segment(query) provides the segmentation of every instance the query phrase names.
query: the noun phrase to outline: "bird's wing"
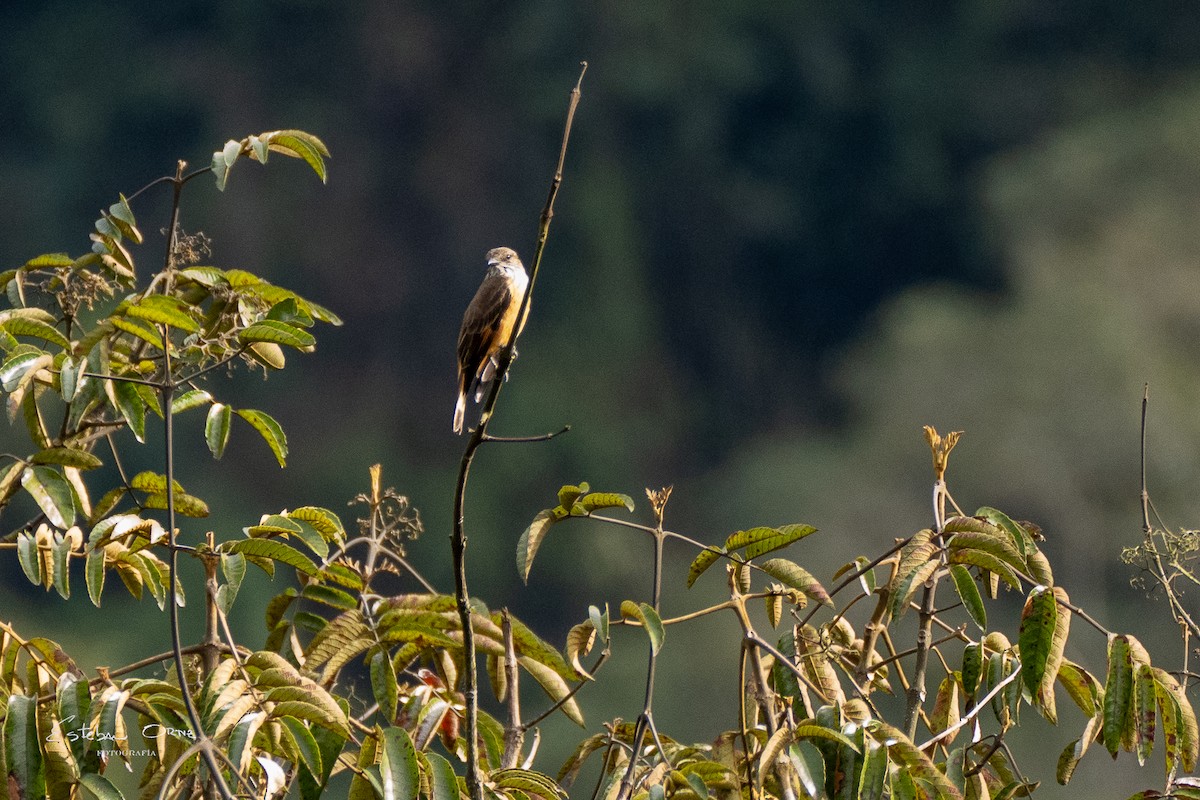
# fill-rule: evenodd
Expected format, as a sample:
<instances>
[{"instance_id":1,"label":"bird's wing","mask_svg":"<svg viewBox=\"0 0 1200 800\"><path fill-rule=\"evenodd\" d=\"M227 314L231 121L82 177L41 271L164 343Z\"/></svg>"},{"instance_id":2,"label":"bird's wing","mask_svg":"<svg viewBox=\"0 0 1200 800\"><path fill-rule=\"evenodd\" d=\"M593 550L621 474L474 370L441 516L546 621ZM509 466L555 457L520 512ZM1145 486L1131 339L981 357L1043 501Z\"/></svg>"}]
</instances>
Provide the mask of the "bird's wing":
<instances>
[{"instance_id":1,"label":"bird's wing","mask_svg":"<svg viewBox=\"0 0 1200 800\"><path fill-rule=\"evenodd\" d=\"M512 299L508 284L502 276L489 275L480 286L464 317L458 341L457 351L461 388L466 389L477 376L487 358L504 343L497 341L503 319Z\"/></svg>"}]
</instances>

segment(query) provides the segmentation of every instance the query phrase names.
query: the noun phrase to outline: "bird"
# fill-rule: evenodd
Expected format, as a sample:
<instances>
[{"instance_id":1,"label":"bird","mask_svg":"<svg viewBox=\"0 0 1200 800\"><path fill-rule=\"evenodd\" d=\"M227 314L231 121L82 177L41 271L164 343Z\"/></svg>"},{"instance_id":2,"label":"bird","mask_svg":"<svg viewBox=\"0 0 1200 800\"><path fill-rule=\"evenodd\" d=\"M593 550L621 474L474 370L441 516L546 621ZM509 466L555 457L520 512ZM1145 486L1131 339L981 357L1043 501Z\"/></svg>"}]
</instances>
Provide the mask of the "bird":
<instances>
[{"instance_id":1,"label":"bird","mask_svg":"<svg viewBox=\"0 0 1200 800\"><path fill-rule=\"evenodd\" d=\"M487 273L464 314L457 345L458 379L458 394L454 412L453 430L457 435L462 433L467 394L474 388L476 403L481 399L484 387L494 376L497 366L496 355L509 339L515 325L519 336L528 316L528 308L518 327L517 318L529 280L523 264L515 251L507 247L496 247L486 253Z\"/></svg>"}]
</instances>

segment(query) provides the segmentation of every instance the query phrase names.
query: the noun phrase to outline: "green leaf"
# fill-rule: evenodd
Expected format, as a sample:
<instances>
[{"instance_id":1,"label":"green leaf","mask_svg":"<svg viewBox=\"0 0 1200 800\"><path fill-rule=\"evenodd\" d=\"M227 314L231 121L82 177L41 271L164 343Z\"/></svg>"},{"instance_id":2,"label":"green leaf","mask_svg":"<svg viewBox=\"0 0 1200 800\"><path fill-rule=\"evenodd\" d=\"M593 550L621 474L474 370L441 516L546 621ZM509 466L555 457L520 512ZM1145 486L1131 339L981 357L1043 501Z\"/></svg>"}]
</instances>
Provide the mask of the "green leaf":
<instances>
[{"instance_id":1,"label":"green leaf","mask_svg":"<svg viewBox=\"0 0 1200 800\"><path fill-rule=\"evenodd\" d=\"M23 381L27 374L35 374L37 369L51 365L53 360L49 354L28 345L22 345L11 353L0 368L0 384L6 392L14 392Z\"/></svg>"},{"instance_id":2,"label":"green leaf","mask_svg":"<svg viewBox=\"0 0 1200 800\"><path fill-rule=\"evenodd\" d=\"M1027 557L1037 549L1033 539L1027 531L1004 513L994 508L984 506L976 510L975 516L984 518L1007 533L1013 544L1021 554Z\"/></svg>"},{"instance_id":3,"label":"green leaf","mask_svg":"<svg viewBox=\"0 0 1200 800\"><path fill-rule=\"evenodd\" d=\"M1091 717L1087 722L1084 729L1083 735L1066 746L1060 754L1056 767L1056 779L1060 785L1067 785L1072 777L1077 765L1094 739L1100 724L1100 717Z\"/></svg>"},{"instance_id":4,"label":"green leaf","mask_svg":"<svg viewBox=\"0 0 1200 800\"><path fill-rule=\"evenodd\" d=\"M370 663L370 676L373 694L378 705L381 716L391 725L396 719L398 696L397 677L391 660L388 653L385 649L379 649L372 657Z\"/></svg>"},{"instance_id":5,"label":"green leaf","mask_svg":"<svg viewBox=\"0 0 1200 800\"><path fill-rule=\"evenodd\" d=\"M265 537L298 535L302 529L301 524L285 516L276 514L271 514L263 517L257 525L246 527L244 531L248 537L256 538Z\"/></svg>"},{"instance_id":6,"label":"green leaf","mask_svg":"<svg viewBox=\"0 0 1200 800\"><path fill-rule=\"evenodd\" d=\"M947 546L952 556L957 550L967 549L980 550L993 556L1015 570L1025 571L1026 561L1010 538L999 528L968 518L978 526L967 530L960 530L948 539ZM947 522L947 530L951 526Z\"/></svg>"},{"instance_id":7,"label":"green leaf","mask_svg":"<svg viewBox=\"0 0 1200 800\"><path fill-rule=\"evenodd\" d=\"M950 573L958 595L970 617L981 630L986 630L987 624L986 609L976 583L968 568L960 564L951 564Z\"/></svg>"},{"instance_id":8,"label":"green leaf","mask_svg":"<svg viewBox=\"0 0 1200 800\"><path fill-rule=\"evenodd\" d=\"M695 558L690 566L686 586L691 587L699 577L721 557L745 547L744 558L750 559L783 547L816 532L816 528L802 524L788 524L777 528L759 527L733 533L727 539L722 548L708 547Z\"/></svg>"},{"instance_id":9,"label":"green leaf","mask_svg":"<svg viewBox=\"0 0 1200 800\"><path fill-rule=\"evenodd\" d=\"M160 350L164 350L164 343L161 335L156 328L140 320L124 317L114 316L106 320L110 325L124 332L132 335Z\"/></svg>"},{"instance_id":10,"label":"green leaf","mask_svg":"<svg viewBox=\"0 0 1200 800\"><path fill-rule=\"evenodd\" d=\"M235 413L249 423L265 440L281 467L285 466L288 449L286 436L280 425L269 415L264 412L251 409L238 409Z\"/></svg>"},{"instance_id":11,"label":"green leaf","mask_svg":"<svg viewBox=\"0 0 1200 800\"><path fill-rule=\"evenodd\" d=\"M7 501L16 490L20 479L26 466L25 462L21 461L14 461L14 462L0 469L0 507L4 506Z\"/></svg>"},{"instance_id":12,"label":"green leaf","mask_svg":"<svg viewBox=\"0 0 1200 800\"><path fill-rule=\"evenodd\" d=\"M313 775L320 775L323 770L323 761L319 745L312 731L297 718L289 716L283 716L279 720L290 734L295 742L303 764Z\"/></svg>"},{"instance_id":13,"label":"green leaf","mask_svg":"<svg viewBox=\"0 0 1200 800\"><path fill-rule=\"evenodd\" d=\"M930 732L937 735L957 724L961 715L961 710L959 704L959 684L954 675L949 675L940 682L933 709L929 716L929 724ZM952 733L944 742L948 745L955 737Z\"/></svg>"},{"instance_id":14,"label":"green leaf","mask_svg":"<svg viewBox=\"0 0 1200 800\"><path fill-rule=\"evenodd\" d=\"M229 140L220 151L214 151L211 163L211 167L217 187L221 192L226 188L229 175L233 165L240 153L241 147L240 142Z\"/></svg>"},{"instance_id":15,"label":"green leaf","mask_svg":"<svg viewBox=\"0 0 1200 800\"><path fill-rule=\"evenodd\" d=\"M900 619L908 609L913 596L937 570L940 564L936 556L936 547L927 544L928 560L913 564L907 572L898 572L892 589L891 606L891 613L894 619ZM900 567L904 566L903 559Z\"/></svg>"},{"instance_id":16,"label":"green leaf","mask_svg":"<svg viewBox=\"0 0 1200 800\"><path fill-rule=\"evenodd\" d=\"M299 327L310 327L315 323L312 316L303 306L298 297L289 297L274 304L267 312L266 319L275 320Z\"/></svg>"},{"instance_id":17,"label":"green leaf","mask_svg":"<svg viewBox=\"0 0 1200 800\"><path fill-rule=\"evenodd\" d=\"M18 694L8 696L6 716L3 723L4 755L8 770L7 778L9 791L14 797L29 798L42 798L46 793L45 770L37 729L36 699Z\"/></svg>"},{"instance_id":18,"label":"green leaf","mask_svg":"<svg viewBox=\"0 0 1200 800\"><path fill-rule=\"evenodd\" d=\"M32 457L32 463L44 465L49 464L67 466L85 470L92 469L102 466L103 462L96 456L89 452L67 447L54 447L39 452Z\"/></svg>"},{"instance_id":19,"label":"green leaf","mask_svg":"<svg viewBox=\"0 0 1200 800\"><path fill-rule=\"evenodd\" d=\"M977 643L970 643L964 648L962 669L960 674L965 695L968 701L972 701L976 694L982 674L982 647Z\"/></svg>"},{"instance_id":20,"label":"green leaf","mask_svg":"<svg viewBox=\"0 0 1200 800\"><path fill-rule=\"evenodd\" d=\"M606 602L603 613L596 605L589 605L588 611L590 620L598 635L601 642L606 644L610 641L609 624L609 610Z\"/></svg>"},{"instance_id":21,"label":"green leaf","mask_svg":"<svg viewBox=\"0 0 1200 800\"><path fill-rule=\"evenodd\" d=\"M90 689L87 680L77 676L70 672L65 672L57 679L56 690L56 697L59 721L65 725L89 719L91 700ZM82 759L86 753L87 742L81 737L69 743L71 750L77 761Z\"/></svg>"},{"instance_id":22,"label":"green leaf","mask_svg":"<svg viewBox=\"0 0 1200 800\"><path fill-rule=\"evenodd\" d=\"M52 550L52 560L54 573L53 578L53 585L63 599L69 599L70 594L69 575L69 562L72 545L71 538L63 537L54 543Z\"/></svg>"},{"instance_id":23,"label":"green leaf","mask_svg":"<svg viewBox=\"0 0 1200 800\"><path fill-rule=\"evenodd\" d=\"M1189 748L1195 748L1196 744L1194 738L1189 744L1184 715L1184 707L1188 709L1187 713L1191 713L1186 697L1176 679L1168 673L1158 668L1150 668L1156 684L1154 684L1158 714L1163 730L1166 769L1169 774L1176 773L1182 763L1185 771L1191 771L1186 764L1190 762L1195 767L1195 751L1188 753Z\"/></svg>"},{"instance_id":24,"label":"green leaf","mask_svg":"<svg viewBox=\"0 0 1200 800\"><path fill-rule=\"evenodd\" d=\"M117 378L110 380L115 401L123 417L128 424L131 431L139 443L145 443L145 406L136 386L131 382Z\"/></svg>"},{"instance_id":25,"label":"green leaf","mask_svg":"<svg viewBox=\"0 0 1200 800\"><path fill-rule=\"evenodd\" d=\"M1149 664L1142 663L1136 666L1134 684L1134 739L1136 744L1135 751L1139 766L1143 766L1152 751L1156 724L1156 709L1155 684L1152 668Z\"/></svg>"},{"instance_id":26,"label":"green leaf","mask_svg":"<svg viewBox=\"0 0 1200 800\"><path fill-rule=\"evenodd\" d=\"M443 757L433 752L427 752L425 756L430 766L429 777L430 789L429 800L460 800L460 794L458 781L452 765Z\"/></svg>"},{"instance_id":27,"label":"green leaf","mask_svg":"<svg viewBox=\"0 0 1200 800\"><path fill-rule=\"evenodd\" d=\"M269 137L268 142L270 149L294 157L302 158L314 171L324 184L327 179L327 172L323 157L329 157L329 152L322 141L314 136L298 130L277 131Z\"/></svg>"},{"instance_id":28,"label":"green leaf","mask_svg":"<svg viewBox=\"0 0 1200 800\"><path fill-rule=\"evenodd\" d=\"M203 518L209 516L209 509L206 503L199 498L176 490L172 498L175 511L180 514L192 518ZM144 499L143 504L146 508L167 509L167 497L165 493L160 494L150 494Z\"/></svg>"},{"instance_id":29,"label":"green leaf","mask_svg":"<svg viewBox=\"0 0 1200 800\"><path fill-rule=\"evenodd\" d=\"M213 402L213 398L207 391L196 389L192 389L176 396L173 400L171 406L173 414L178 414L204 404Z\"/></svg>"},{"instance_id":30,"label":"green leaf","mask_svg":"<svg viewBox=\"0 0 1200 800\"><path fill-rule=\"evenodd\" d=\"M415 748L409 734L402 728L389 727L383 731L381 742L380 776L383 789L383 800L417 800L420 786L420 777Z\"/></svg>"},{"instance_id":31,"label":"green leaf","mask_svg":"<svg viewBox=\"0 0 1200 800\"><path fill-rule=\"evenodd\" d=\"M232 416L232 410L229 406L222 403L213 403L208 413L205 426L205 440L215 459L220 459L224 451L228 441Z\"/></svg>"},{"instance_id":32,"label":"green leaf","mask_svg":"<svg viewBox=\"0 0 1200 800\"><path fill-rule=\"evenodd\" d=\"M1036 696L1044 674L1050 653L1057 616L1057 602L1053 592L1049 587L1039 586L1031 590L1023 609L1020 625L1018 642L1022 666L1022 677L1026 687L1032 695Z\"/></svg>"},{"instance_id":33,"label":"green leaf","mask_svg":"<svg viewBox=\"0 0 1200 800\"><path fill-rule=\"evenodd\" d=\"M64 477L50 466L33 466L25 468L22 477L22 485L33 498L51 525L63 530L71 527L75 520L75 508L72 489Z\"/></svg>"},{"instance_id":34,"label":"green leaf","mask_svg":"<svg viewBox=\"0 0 1200 800\"><path fill-rule=\"evenodd\" d=\"M555 702L564 701L560 709L567 717L583 728L584 718L575 697L568 698L570 694L570 687L559 672L543 663L526 656L518 656L518 662L541 686L550 698Z\"/></svg>"},{"instance_id":35,"label":"green leaf","mask_svg":"<svg viewBox=\"0 0 1200 800\"><path fill-rule=\"evenodd\" d=\"M72 402L86 378L81 378L83 364L74 360L69 356L64 356L59 368L60 392L64 402Z\"/></svg>"},{"instance_id":36,"label":"green leaf","mask_svg":"<svg viewBox=\"0 0 1200 800\"><path fill-rule=\"evenodd\" d=\"M1069 597L1063 588L1056 586L1051 590L1058 604L1055 614L1054 628L1046 661L1045 671L1034 699L1036 705L1045 718L1053 724L1057 724L1057 713L1054 686L1064 661L1063 655L1069 634L1071 619L1071 612L1065 604L1069 602Z\"/></svg>"},{"instance_id":37,"label":"green leaf","mask_svg":"<svg viewBox=\"0 0 1200 800\"><path fill-rule=\"evenodd\" d=\"M505 793L520 792L532 797L547 800L565 799L566 795L558 785L547 776L532 770L512 768L497 770L491 773L490 778L498 789Z\"/></svg>"},{"instance_id":38,"label":"green leaf","mask_svg":"<svg viewBox=\"0 0 1200 800\"><path fill-rule=\"evenodd\" d=\"M164 475L147 470L137 473L130 481L130 486L134 489L151 494L165 494L167 490L167 481ZM177 481L173 481L173 488L176 493L182 492L184 487Z\"/></svg>"},{"instance_id":39,"label":"green leaf","mask_svg":"<svg viewBox=\"0 0 1200 800\"><path fill-rule=\"evenodd\" d=\"M119 194L118 202L110 205L107 214L111 216L126 237L131 239L136 244L142 244L143 237L136 227L136 219L128 202L123 194Z\"/></svg>"},{"instance_id":40,"label":"green leaf","mask_svg":"<svg viewBox=\"0 0 1200 800\"><path fill-rule=\"evenodd\" d=\"M641 623L650 639L653 653L657 654L661 648L665 635L665 629L660 617L653 607L644 602L638 603L628 600L621 602L620 610L622 617L634 619Z\"/></svg>"},{"instance_id":41,"label":"green leaf","mask_svg":"<svg viewBox=\"0 0 1200 800\"><path fill-rule=\"evenodd\" d=\"M549 529L557 522L566 517L559 508L543 510L539 512L531 523L522 533L519 539L516 554L516 561L518 573L524 582L528 584L528 578L534 558Z\"/></svg>"},{"instance_id":42,"label":"green leaf","mask_svg":"<svg viewBox=\"0 0 1200 800\"><path fill-rule=\"evenodd\" d=\"M976 566L982 569L997 575L1007 584L1014 589L1021 589L1021 583L1009 565L993 554L982 550L971 548L950 549L947 560L951 564L960 564Z\"/></svg>"},{"instance_id":43,"label":"green leaf","mask_svg":"<svg viewBox=\"0 0 1200 800\"><path fill-rule=\"evenodd\" d=\"M238 553L248 556L270 559L293 567L305 574L311 576L316 576L319 571L316 565L302 553L298 550L276 539L255 538L230 541L221 544L218 549L223 552Z\"/></svg>"},{"instance_id":44,"label":"green leaf","mask_svg":"<svg viewBox=\"0 0 1200 800\"><path fill-rule=\"evenodd\" d=\"M568 633L564 651L568 661L575 671L585 678L590 680L592 677L581 664L580 657L590 652L593 646L596 636L596 630L592 622L589 620L572 627Z\"/></svg>"},{"instance_id":45,"label":"green leaf","mask_svg":"<svg viewBox=\"0 0 1200 800\"><path fill-rule=\"evenodd\" d=\"M85 772L80 777L80 783L89 793L99 800L124 800L124 797L108 779L102 775L90 772Z\"/></svg>"},{"instance_id":46,"label":"green leaf","mask_svg":"<svg viewBox=\"0 0 1200 800\"><path fill-rule=\"evenodd\" d=\"M776 660L772 666L772 680L776 692L785 697L799 697L802 692L797 675L782 664L780 660ZM778 642L778 648L789 663L795 663L796 658L795 627L784 630Z\"/></svg>"},{"instance_id":47,"label":"green leaf","mask_svg":"<svg viewBox=\"0 0 1200 800\"><path fill-rule=\"evenodd\" d=\"M312 506L306 506L295 509L288 513L289 518L306 523L315 529L327 542L341 542L345 536L345 530L339 517L328 509Z\"/></svg>"},{"instance_id":48,"label":"green leaf","mask_svg":"<svg viewBox=\"0 0 1200 800\"><path fill-rule=\"evenodd\" d=\"M886 747L891 760L914 778L923 782L935 793L931 796L942 800L962 800L962 795L945 774L897 728L877 720L871 720L864 725L866 731L880 744Z\"/></svg>"},{"instance_id":49,"label":"green leaf","mask_svg":"<svg viewBox=\"0 0 1200 800\"><path fill-rule=\"evenodd\" d=\"M247 569L247 560L245 556L237 553L221 553L221 568L227 582L218 587L216 601L222 612L228 616L235 601Z\"/></svg>"},{"instance_id":50,"label":"green leaf","mask_svg":"<svg viewBox=\"0 0 1200 800\"><path fill-rule=\"evenodd\" d=\"M566 680L576 681L582 677L572 668L555 648L535 634L531 629L518 619L510 615L510 621L515 651L519 656L527 656L550 668ZM498 631L502 630L503 622L503 612L498 611L491 614L490 619ZM481 627L477 620L474 624L477 630Z\"/></svg>"},{"instance_id":51,"label":"green leaf","mask_svg":"<svg viewBox=\"0 0 1200 800\"><path fill-rule=\"evenodd\" d=\"M606 492L598 492L585 495L578 504L587 515L595 511L608 508L625 507L631 513L634 509L633 500L627 495L618 493Z\"/></svg>"},{"instance_id":52,"label":"green leaf","mask_svg":"<svg viewBox=\"0 0 1200 800\"><path fill-rule=\"evenodd\" d=\"M832 607L833 603L823 586L806 570L789 560L781 558L773 558L763 562L759 567L766 573L785 585L799 590L812 599L824 605Z\"/></svg>"},{"instance_id":53,"label":"green leaf","mask_svg":"<svg viewBox=\"0 0 1200 800\"><path fill-rule=\"evenodd\" d=\"M247 140L251 150L250 157L265 165L268 159L269 151L267 143L262 137L254 135L250 135Z\"/></svg>"},{"instance_id":54,"label":"green leaf","mask_svg":"<svg viewBox=\"0 0 1200 800\"><path fill-rule=\"evenodd\" d=\"M699 553L690 565L687 580L687 587L690 588L701 575L719 559L726 554L723 549L713 546L709 546Z\"/></svg>"},{"instance_id":55,"label":"green leaf","mask_svg":"<svg viewBox=\"0 0 1200 800\"><path fill-rule=\"evenodd\" d=\"M570 512L576 500L589 491L589 485L585 482L580 485L563 485L558 492L559 505L566 511Z\"/></svg>"},{"instance_id":56,"label":"green leaf","mask_svg":"<svg viewBox=\"0 0 1200 800\"><path fill-rule=\"evenodd\" d=\"M1086 717L1095 716L1099 707L1101 688L1099 681L1086 670L1074 663L1064 659L1061 663L1056 678Z\"/></svg>"},{"instance_id":57,"label":"green leaf","mask_svg":"<svg viewBox=\"0 0 1200 800\"><path fill-rule=\"evenodd\" d=\"M1111 635L1109 639L1108 656L1108 671L1105 683L1105 691L1103 711L1103 740L1106 748L1114 757L1120 748L1122 736L1131 712L1133 691L1133 675L1134 669L1130 644L1128 638L1122 635Z\"/></svg>"},{"instance_id":58,"label":"green leaf","mask_svg":"<svg viewBox=\"0 0 1200 800\"><path fill-rule=\"evenodd\" d=\"M167 325L190 333L199 330L199 325L192 314L191 307L174 296L151 294L128 306L124 311L127 316L142 319L153 323Z\"/></svg>"},{"instance_id":59,"label":"green leaf","mask_svg":"<svg viewBox=\"0 0 1200 800\"><path fill-rule=\"evenodd\" d=\"M346 713L326 691L311 681L304 681L302 685L287 685L271 688L264 699L277 705L272 715L279 717L290 715L322 726L339 733L348 738L349 732Z\"/></svg>"},{"instance_id":60,"label":"green leaf","mask_svg":"<svg viewBox=\"0 0 1200 800\"><path fill-rule=\"evenodd\" d=\"M17 538L18 560L26 576L32 584L40 586L42 582L41 577L41 563L36 538L28 532L22 532Z\"/></svg>"},{"instance_id":61,"label":"green leaf","mask_svg":"<svg viewBox=\"0 0 1200 800\"><path fill-rule=\"evenodd\" d=\"M105 578L105 554L103 548L94 548L89 550L85 565L85 578L90 600L98 609L101 605L101 599Z\"/></svg>"},{"instance_id":62,"label":"green leaf","mask_svg":"<svg viewBox=\"0 0 1200 800\"><path fill-rule=\"evenodd\" d=\"M69 351L71 345L70 341L52 325L42 320L26 316L10 316L0 323L0 328L15 336L29 336L41 339Z\"/></svg>"},{"instance_id":63,"label":"green leaf","mask_svg":"<svg viewBox=\"0 0 1200 800\"><path fill-rule=\"evenodd\" d=\"M74 263L74 259L64 253L51 253L38 256L28 261L23 265L22 270L29 271L40 269L62 268L71 267Z\"/></svg>"},{"instance_id":64,"label":"green leaf","mask_svg":"<svg viewBox=\"0 0 1200 800\"><path fill-rule=\"evenodd\" d=\"M268 342L293 347L299 349L308 348L314 346L316 341L314 336L301 328L276 320L265 319L248 326L239 333L238 337L240 342L244 344L255 342Z\"/></svg>"},{"instance_id":65,"label":"green leaf","mask_svg":"<svg viewBox=\"0 0 1200 800\"><path fill-rule=\"evenodd\" d=\"M779 549L814 533L817 529L813 526L801 524L789 524L777 528L759 527L736 532L727 538L724 546L726 552L731 552L746 547L744 555L748 559Z\"/></svg>"}]
</instances>

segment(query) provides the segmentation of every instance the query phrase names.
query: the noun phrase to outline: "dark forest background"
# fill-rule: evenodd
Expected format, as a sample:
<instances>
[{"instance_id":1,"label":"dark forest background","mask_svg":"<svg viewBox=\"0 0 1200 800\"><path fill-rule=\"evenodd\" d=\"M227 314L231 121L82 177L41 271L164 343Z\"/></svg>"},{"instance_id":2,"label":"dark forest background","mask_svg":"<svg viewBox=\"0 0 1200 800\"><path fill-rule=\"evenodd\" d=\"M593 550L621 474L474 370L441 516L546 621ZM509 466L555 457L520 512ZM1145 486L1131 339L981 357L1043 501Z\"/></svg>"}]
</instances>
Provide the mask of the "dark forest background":
<instances>
[{"instance_id":1,"label":"dark forest background","mask_svg":"<svg viewBox=\"0 0 1200 800\"><path fill-rule=\"evenodd\" d=\"M428 532L409 552L429 578L449 592L448 521L461 441L450 433L456 329L493 245L530 254L579 60L591 63L531 321L493 430L504 435L574 428L551 444L486 451L476 464L468 512L473 591L495 606L506 604L557 643L590 605L649 595L648 542L584 524L554 530L524 588L512 557L519 532L565 482L630 493L674 483L669 525L711 543L752 524L810 523L822 529L792 554L823 580L858 553L873 554L927 524L931 473L920 425L967 431L950 465L950 490L967 511L988 503L1043 526L1059 579L1090 612L1149 641L1157 664L1177 646L1165 609L1131 589L1119 549L1139 541L1138 415L1143 383L1151 383L1150 490L1169 525L1200 524L1200 224L1200 4L1103 0L819 3L425 2L49 2L0 5L0 267L12 267L43 251L83 252L96 211L187 160L202 167L226 139L292 126L319 134L333 151L328 187L292 164L239 164L224 195L207 183L185 199L183 227L211 236L213 265L254 269L337 311L347 322L267 382L243 376L232 396L276 415L290 435L291 461L283 472L248 430L238 431L223 462L212 462L195 419L180 479L218 512L184 536L237 531L263 514L312 503L343 511L374 463L421 510ZM148 606L106 597L105 608L45 601L11 561L0 567L0 606L24 631L50 634L92 665L160 650L167 623ZM732 629L708 622L668 632L659 722L667 733L700 740L734 724L734 686L711 686L713 674L732 674L738 648L712 646ZM584 699L590 722L638 712L642 641L628 637L600 692ZM682 589L688 551L668 560L667 615L700 605ZM239 600L238 623L252 642L274 585ZM150 195L134 207L147 234L166 225L167 197ZM553 772L575 732L549 727L545 768ZM162 238L153 235L139 257L158 261ZM1066 654L1095 667L1104 643L1092 650ZM1056 750L1075 733L1046 730ZM704 694L712 705L697 719L694 698ZM691 591L719 595L719 579Z\"/></svg>"}]
</instances>

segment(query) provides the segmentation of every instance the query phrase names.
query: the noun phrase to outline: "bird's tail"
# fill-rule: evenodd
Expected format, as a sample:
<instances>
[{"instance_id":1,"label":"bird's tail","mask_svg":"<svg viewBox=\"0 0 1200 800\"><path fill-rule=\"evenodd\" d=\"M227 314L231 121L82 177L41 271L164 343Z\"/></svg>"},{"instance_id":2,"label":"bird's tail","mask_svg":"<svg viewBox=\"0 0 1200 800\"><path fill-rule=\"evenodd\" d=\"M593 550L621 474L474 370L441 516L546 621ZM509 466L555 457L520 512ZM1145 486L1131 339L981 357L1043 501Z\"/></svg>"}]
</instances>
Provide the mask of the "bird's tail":
<instances>
[{"instance_id":1,"label":"bird's tail","mask_svg":"<svg viewBox=\"0 0 1200 800\"><path fill-rule=\"evenodd\" d=\"M461 434L463 426L465 412L466 396L465 391L460 391L458 397L455 407L453 426L454 433Z\"/></svg>"}]
</instances>

